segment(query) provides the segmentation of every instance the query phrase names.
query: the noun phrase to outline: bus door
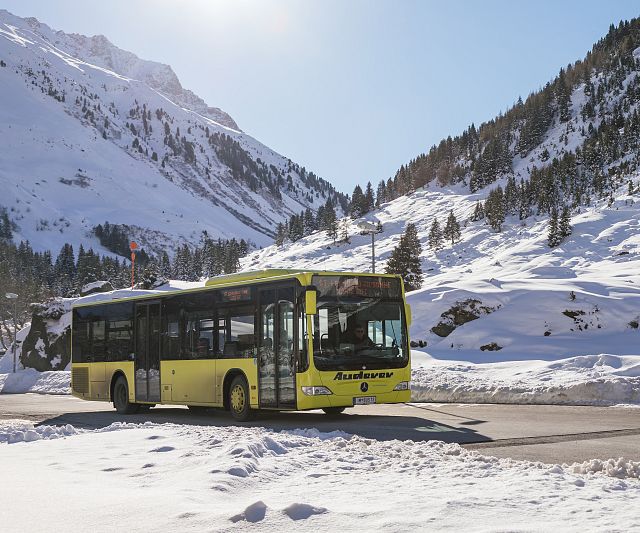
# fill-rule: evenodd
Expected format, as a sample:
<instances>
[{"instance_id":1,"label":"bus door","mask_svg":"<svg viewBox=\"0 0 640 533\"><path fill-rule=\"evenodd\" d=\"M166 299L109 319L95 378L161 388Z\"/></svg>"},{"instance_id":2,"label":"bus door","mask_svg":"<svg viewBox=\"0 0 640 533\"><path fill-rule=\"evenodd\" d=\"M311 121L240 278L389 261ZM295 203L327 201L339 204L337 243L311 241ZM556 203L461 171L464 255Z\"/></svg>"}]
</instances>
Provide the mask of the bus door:
<instances>
[{"instance_id":1,"label":"bus door","mask_svg":"<svg viewBox=\"0 0 640 533\"><path fill-rule=\"evenodd\" d=\"M290 408L295 407L295 331L296 323L294 309L294 287L280 287L261 290L259 298L260 313L259 348L258 362L259 366L259 399L260 407L273 408Z\"/></svg>"},{"instance_id":2,"label":"bus door","mask_svg":"<svg viewBox=\"0 0 640 533\"><path fill-rule=\"evenodd\" d=\"M160 402L160 360L159 356L160 350L160 302L151 302L149 303L137 303L135 309L135 329L136 333L135 342L135 400L143 402Z\"/></svg>"}]
</instances>

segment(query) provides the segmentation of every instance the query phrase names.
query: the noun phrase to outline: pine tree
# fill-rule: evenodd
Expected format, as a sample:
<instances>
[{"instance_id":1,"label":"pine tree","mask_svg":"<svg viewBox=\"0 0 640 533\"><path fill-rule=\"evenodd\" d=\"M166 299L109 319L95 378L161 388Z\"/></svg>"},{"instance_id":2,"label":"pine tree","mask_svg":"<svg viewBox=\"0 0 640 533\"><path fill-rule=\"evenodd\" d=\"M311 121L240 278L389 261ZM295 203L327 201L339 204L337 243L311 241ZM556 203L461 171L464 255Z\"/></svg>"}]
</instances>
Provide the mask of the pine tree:
<instances>
[{"instance_id":1,"label":"pine tree","mask_svg":"<svg viewBox=\"0 0 640 533\"><path fill-rule=\"evenodd\" d=\"M420 256L422 252L422 247L418 237L416 226L412 223L408 223L404 234L400 237L400 241L398 245L392 252L386 267L386 273L401 274L407 291L415 290L421 287L423 280L423 275L421 265Z\"/></svg>"},{"instance_id":2,"label":"pine tree","mask_svg":"<svg viewBox=\"0 0 640 533\"><path fill-rule=\"evenodd\" d=\"M334 218L330 223L328 229L326 230L328 235L334 242L335 243L337 239L338 235L338 223L337 219Z\"/></svg>"},{"instance_id":3,"label":"pine tree","mask_svg":"<svg viewBox=\"0 0 640 533\"><path fill-rule=\"evenodd\" d=\"M387 201L386 196L386 184L384 180L381 180L378 185L376 195L376 199L375 206L378 207L383 203Z\"/></svg>"},{"instance_id":4,"label":"pine tree","mask_svg":"<svg viewBox=\"0 0 640 533\"><path fill-rule=\"evenodd\" d=\"M318 229L317 226L317 222L313 212L310 208L307 208L304 213L304 219L303 223L304 229L304 236L308 236Z\"/></svg>"},{"instance_id":5,"label":"pine tree","mask_svg":"<svg viewBox=\"0 0 640 533\"><path fill-rule=\"evenodd\" d=\"M322 225L328 236L335 242L337 238L338 234L338 226L336 213L335 209L328 199L325 208L324 218Z\"/></svg>"},{"instance_id":6,"label":"pine tree","mask_svg":"<svg viewBox=\"0 0 640 533\"><path fill-rule=\"evenodd\" d=\"M362 214L365 214L369 212L374 209L375 205L375 201L373 189L371 182L368 182L365 190L363 202L363 206L364 210Z\"/></svg>"},{"instance_id":7,"label":"pine tree","mask_svg":"<svg viewBox=\"0 0 640 533\"><path fill-rule=\"evenodd\" d=\"M290 219L289 226L289 231L288 235L291 241L295 242L301 239L304 235L304 212L299 215L293 214Z\"/></svg>"},{"instance_id":8,"label":"pine tree","mask_svg":"<svg viewBox=\"0 0 640 533\"><path fill-rule=\"evenodd\" d=\"M449 240L451 240L451 244L454 245L456 241L460 239L461 233L460 226L452 210L451 210L446 223L443 233L443 237Z\"/></svg>"},{"instance_id":9,"label":"pine tree","mask_svg":"<svg viewBox=\"0 0 640 533\"><path fill-rule=\"evenodd\" d=\"M275 242L276 246L281 247L284 243L286 239L287 235L286 233L285 226L283 223L278 223L276 231Z\"/></svg>"},{"instance_id":10,"label":"pine tree","mask_svg":"<svg viewBox=\"0 0 640 533\"><path fill-rule=\"evenodd\" d=\"M12 240L12 225L10 220L6 211L2 210L0 214L0 241L6 241L8 242Z\"/></svg>"},{"instance_id":11,"label":"pine tree","mask_svg":"<svg viewBox=\"0 0 640 533\"><path fill-rule=\"evenodd\" d=\"M167 252L163 251L161 256L159 268L159 272L161 277L168 280L171 276L171 266L169 257Z\"/></svg>"},{"instance_id":12,"label":"pine tree","mask_svg":"<svg viewBox=\"0 0 640 533\"><path fill-rule=\"evenodd\" d=\"M350 242L349 237L349 219L346 217L341 220L340 227L340 237L342 242L348 243Z\"/></svg>"},{"instance_id":13,"label":"pine tree","mask_svg":"<svg viewBox=\"0 0 640 533\"><path fill-rule=\"evenodd\" d=\"M152 261L144 268L142 275L141 284L143 289L148 290L153 288L155 283L157 282L160 276L159 271L159 265Z\"/></svg>"},{"instance_id":14,"label":"pine tree","mask_svg":"<svg viewBox=\"0 0 640 533\"><path fill-rule=\"evenodd\" d=\"M558 220L558 211L554 208L551 213L551 216L549 221L548 236L548 243L549 247L553 248L559 245L561 241L559 233Z\"/></svg>"},{"instance_id":15,"label":"pine tree","mask_svg":"<svg viewBox=\"0 0 640 533\"><path fill-rule=\"evenodd\" d=\"M430 248L435 251L441 248L442 246L443 237L439 222L435 217L430 229L428 237L428 243Z\"/></svg>"},{"instance_id":16,"label":"pine tree","mask_svg":"<svg viewBox=\"0 0 640 533\"><path fill-rule=\"evenodd\" d=\"M556 89L556 95L558 104L560 122L567 122L571 117L569 109L570 101L570 89L567 85L564 69L560 69L559 75L556 81L557 88Z\"/></svg>"},{"instance_id":17,"label":"pine tree","mask_svg":"<svg viewBox=\"0 0 640 533\"><path fill-rule=\"evenodd\" d=\"M56 292L61 295L65 296L69 296L72 294L75 281L76 273L75 259L72 245L65 243L62 248L56 260L54 268L54 273L56 280Z\"/></svg>"},{"instance_id":18,"label":"pine tree","mask_svg":"<svg viewBox=\"0 0 640 533\"><path fill-rule=\"evenodd\" d=\"M472 221L479 221L484 219L485 218L485 214L482 202L478 200L476 203L472 217Z\"/></svg>"},{"instance_id":19,"label":"pine tree","mask_svg":"<svg viewBox=\"0 0 640 533\"><path fill-rule=\"evenodd\" d=\"M485 216L489 224L495 231L500 232L505 219L505 215L504 196L502 188L499 186L490 192L485 203Z\"/></svg>"},{"instance_id":20,"label":"pine tree","mask_svg":"<svg viewBox=\"0 0 640 533\"><path fill-rule=\"evenodd\" d=\"M356 185L353 192L351 199L351 203L349 212L352 219L356 219L362 216L366 211L366 199L360 185Z\"/></svg>"},{"instance_id":21,"label":"pine tree","mask_svg":"<svg viewBox=\"0 0 640 533\"><path fill-rule=\"evenodd\" d=\"M571 221L571 217L569 208L565 205L562 210L562 212L558 224L558 233L560 242L569 237L572 233Z\"/></svg>"}]
</instances>

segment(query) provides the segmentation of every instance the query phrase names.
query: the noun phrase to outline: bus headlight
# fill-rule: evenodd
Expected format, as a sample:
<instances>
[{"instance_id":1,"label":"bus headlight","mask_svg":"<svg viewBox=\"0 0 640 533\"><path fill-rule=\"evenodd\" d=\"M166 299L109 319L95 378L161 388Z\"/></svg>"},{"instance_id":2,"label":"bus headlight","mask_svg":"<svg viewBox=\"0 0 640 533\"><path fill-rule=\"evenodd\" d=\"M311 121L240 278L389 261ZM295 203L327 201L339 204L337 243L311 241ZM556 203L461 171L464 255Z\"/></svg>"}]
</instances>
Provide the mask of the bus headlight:
<instances>
[{"instance_id":1,"label":"bus headlight","mask_svg":"<svg viewBox=\"0 0 640 533\"><path fill-rule=\"evenodd\" d=\"M327 395L332 395L333 393L327 387L321 386L302 386L301 388L303 393L308 396Z\"/></svg>"},{"instance_id":2,"label":"bus headlight","mask_svg":"<svg viewBox=\"0 0 640 533\"><path fill-rule=\"evenodd\" d=\"M393 390L395 391L399 391L410 390L410 382L408 381L402 381L395 386Z\"/></svg>"}]
</instances>

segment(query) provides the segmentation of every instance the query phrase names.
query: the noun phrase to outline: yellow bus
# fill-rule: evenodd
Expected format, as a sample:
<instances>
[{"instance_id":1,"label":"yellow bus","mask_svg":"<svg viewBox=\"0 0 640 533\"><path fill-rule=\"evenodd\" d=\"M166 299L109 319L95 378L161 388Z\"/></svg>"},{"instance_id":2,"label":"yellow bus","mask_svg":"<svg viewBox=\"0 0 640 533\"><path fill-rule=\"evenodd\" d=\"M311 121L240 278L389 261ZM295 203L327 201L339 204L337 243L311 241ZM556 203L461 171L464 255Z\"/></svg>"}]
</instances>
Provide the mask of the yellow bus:
<instances>
[{"instance_id":1,"label":"yellow bus","mask_svg":"<svg viewBox=\"0 0 640 533\"><path fill-rule=\"evenodd\" d=\"M211 407L225 408L239 421L250 420L258 410L299 410L322 409L328 414L337 414L354 405L407 402L410 398L410 356L408 330L411 314L405 300L403 280L397 275L271 269L221 276L208 280L203 287L74 305L72 316L72 394L80 399L110 401L119 413L128 414L160 404L184 405L196 410Z\"/></svg>"}]
</instances>

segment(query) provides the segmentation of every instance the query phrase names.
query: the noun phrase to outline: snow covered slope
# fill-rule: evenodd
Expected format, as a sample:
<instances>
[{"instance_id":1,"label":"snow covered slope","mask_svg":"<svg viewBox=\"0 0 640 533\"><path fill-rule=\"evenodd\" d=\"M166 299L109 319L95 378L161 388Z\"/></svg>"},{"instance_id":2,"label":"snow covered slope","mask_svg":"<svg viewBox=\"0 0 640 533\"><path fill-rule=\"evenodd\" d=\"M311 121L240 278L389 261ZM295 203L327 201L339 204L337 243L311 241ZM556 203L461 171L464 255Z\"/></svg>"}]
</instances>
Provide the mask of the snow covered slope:
<instances>
[{"instance_id":1,"label":"snow covered slope","mask_svg":"<svg viewBox=\"0 0 640 533\"><path fill-rule=\"evenodd\" d=\"M367 219L382 221L384 231L376 236L377 270L382 271L407 222L416 223L423 248L421 257L425 280L422 288L409 294L408 298L413 310L412 341L427 341L427 351L436 357L481 362L539 358L548 360L571 356L607 353L640 354L638 323L640 314L640 206L624 187L618 190L611 205L604 201L576 211L572 217L573 235L557 248L551 249L547 244L548 216L532 216L522 221L509 216L501 233L496 233L482 221L474 222L470 220L476 200L483 197L484 191L473 194L464 191L463 187L442 189L434 186L385 204ZM359 235L354 223L346 220L350 241L335 243L322 231L300 241L257 251L243 260L243 268L286 267L366 271L370 269L370 236ZM442 220L452 208L462 227L461 241L434 252L428 246L428 232L434 217ZM448 332L446 327L464 320L466 310L479 317ZM440 324L438 333L449 333L443 337L431 331ZM490 351L494 342L501 350Z\"/></svg>"},{"instance_id":2,"label":"snow covered slope","mask_svg":"<svg viewBox=\"0 0 640 533\"><path fill-rule=\"evenodd\" d=\"M316 209L328 196L338 197L332 186L239 130L231 117L184 89L169 66L142 60L112 45L102 36L89 38L53 30L33 19L22 19L0 9L0 141L3 156L0 160L0 207L5 207L18 227L14 239L28 239L36 249L58 251L63 242L100 248L91 230L99 223L126 224L131 238L139 240L148 250L156 252L183 242L197 242L205 229L211 237L245 238L258 245L269 244L277 223L309 206Z\"/></svg>"},{"instance_id":3,"label":"snow covered slope","mask_svg":"<svg viewBox=\"0 0 640 533\"><path fill-rule=\"evenodd\" d=\"M11 484L4 491L13 497L3 508L3 526L10 531L39 530L108 531L125 522L128 530L233 531L515 531L636 531L640 526L636 503L640 490L640 463L623 459L592 460L565 466L494 458L440 441L380 441L338 432L324 433L311 429L276 432L256 427L228 427L163 424L114 424L103 429L85 430L70 426L35 425L25 420L7 420L0 423L0 467ZM68 494L74 494L74 520L69 520ZM131 497L144 489L145 498Z\"/></svg>"}]
</instances>

